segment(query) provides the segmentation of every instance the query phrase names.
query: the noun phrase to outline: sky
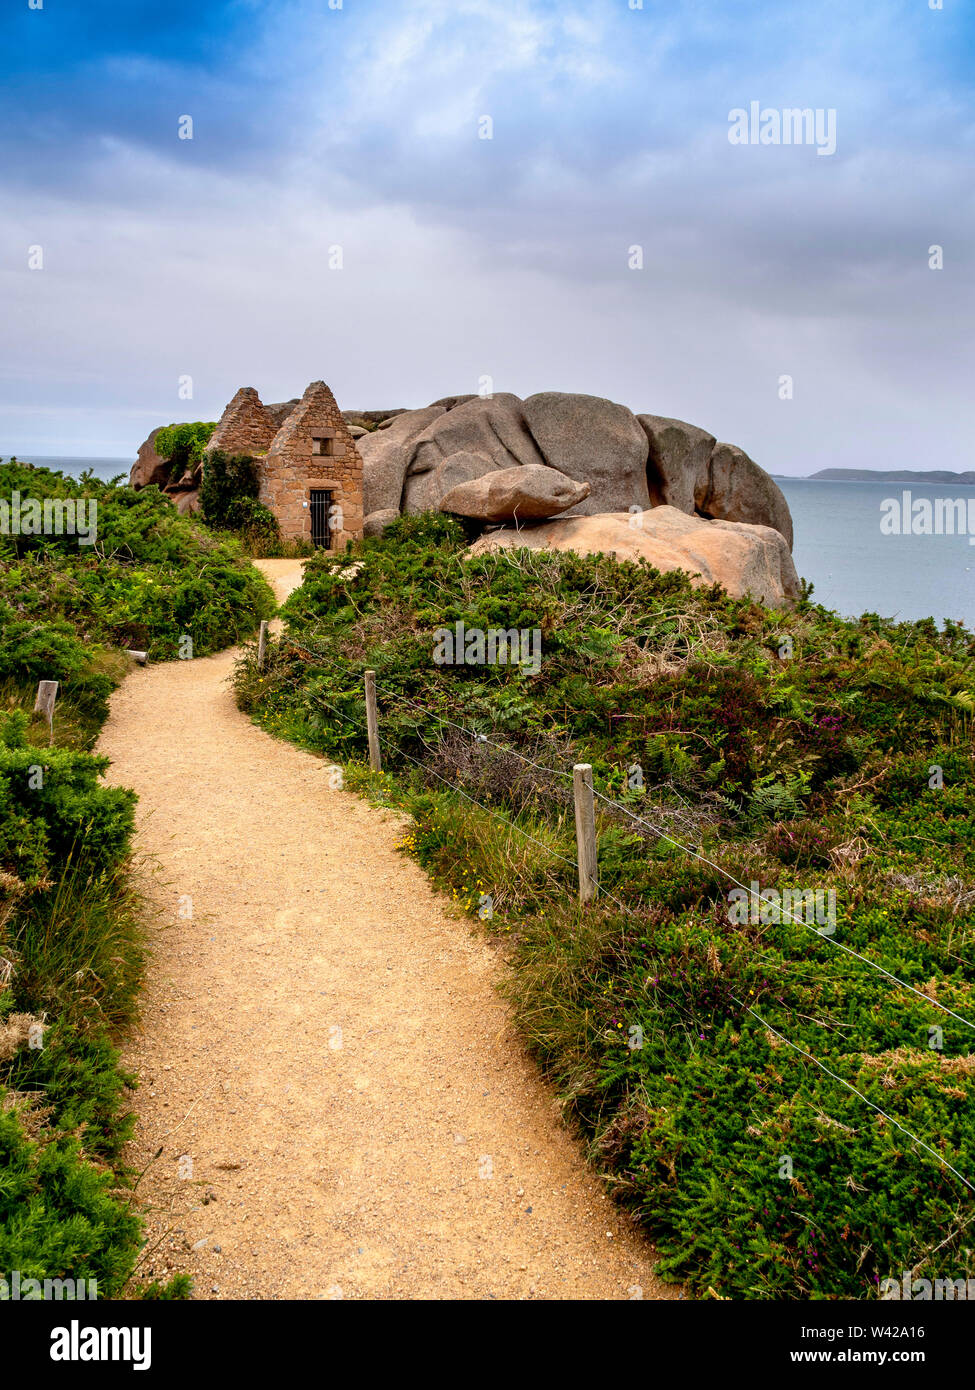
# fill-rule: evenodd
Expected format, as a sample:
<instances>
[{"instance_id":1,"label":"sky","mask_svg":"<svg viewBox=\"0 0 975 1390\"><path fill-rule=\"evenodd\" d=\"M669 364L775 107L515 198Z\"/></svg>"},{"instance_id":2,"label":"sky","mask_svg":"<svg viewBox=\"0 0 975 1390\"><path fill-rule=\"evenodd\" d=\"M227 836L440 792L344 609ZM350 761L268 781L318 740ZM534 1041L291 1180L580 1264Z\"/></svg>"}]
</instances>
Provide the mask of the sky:
<instances>
[{"instance_id":1,"label":"sky","mask_svg":"<svg viewBox=\"0 0 975 1390\"><path fill-rule=\"evenodd\" d=\"M607 396L639 412L682 417L740 446L769 471L803 476L825 466L972 469L973 403L973 11L959 0L884 0L754 3L735 0L269 0L8 0L0 18L0 453L130 458L155 424L217 417L238 386L254 385L268 403L298 396L311 379L326 379L344 410L419 407L449 393L560 390ZM835 146L729 139L754 102L759 113L794 108L835 115Z\"/></svg>"}]
</instances>

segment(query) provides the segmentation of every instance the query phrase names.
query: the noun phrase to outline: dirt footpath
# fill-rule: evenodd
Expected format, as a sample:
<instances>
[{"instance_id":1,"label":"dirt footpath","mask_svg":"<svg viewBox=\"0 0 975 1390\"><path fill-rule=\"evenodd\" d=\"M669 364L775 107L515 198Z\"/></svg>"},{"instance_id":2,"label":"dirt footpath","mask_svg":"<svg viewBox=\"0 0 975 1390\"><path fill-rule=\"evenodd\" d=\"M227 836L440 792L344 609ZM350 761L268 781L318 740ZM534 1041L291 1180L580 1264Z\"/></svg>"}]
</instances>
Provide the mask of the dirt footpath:
<instances>
[{"instance_id":1,"label":"dirt footpath","mask_svg":"<svg viewBox=\"0 0 975 1390\"><path fill-rule=\"evenodd\" d=\"M500 967L491 948L430 889L423 871L396 849L403 822L328 784L327 763L263 733L236 709L227 682L234 659L226 654L134 670L115 696L99 748L113 760L109 779L139 792L137 847L156 864L154 891L161 908L141 1024L132 1035L125 1059L141 1073L134 1166L149 1166L138 1191L149 1204L147 1256L139 1278L189 1271L200 1298L577 1299L676 1297L653 1278L650 1248L615 1211L556 1117L551 1095L522 1051L494 984ZM264 561L280 597L301 578L297 561Z\"/></svg>"}]
</instances>

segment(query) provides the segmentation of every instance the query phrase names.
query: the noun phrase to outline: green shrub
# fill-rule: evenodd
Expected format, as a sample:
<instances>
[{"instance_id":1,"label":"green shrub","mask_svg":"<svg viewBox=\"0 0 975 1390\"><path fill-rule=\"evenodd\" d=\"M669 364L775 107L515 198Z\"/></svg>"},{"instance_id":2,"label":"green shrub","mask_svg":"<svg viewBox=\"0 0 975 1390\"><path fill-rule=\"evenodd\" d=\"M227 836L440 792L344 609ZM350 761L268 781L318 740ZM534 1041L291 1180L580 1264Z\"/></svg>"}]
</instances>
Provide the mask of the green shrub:
<instances>
[{"instance_id":1,"label":"green shrub","mask_svg":"<svg viewBox=\"0 0 975 1390\"><path fill-rule=\"evenodd\" d=\"M170 476L175 479L187 471L194 471L203 459L203 452L215 429L217 422L195 422L171 425L160 430L153 441L157 455L170 462Z\"/></svg>"},{"instance_id":2,"label":"green shrub","mask_svg":"<svg viewBox=\"0 0 975 1390\"><path fill-rule=\"evenodd\" d=\"M0 743L0 845L7 845L10 858L0 859L0 866L15 874L22 865L17 852L17 832L30 825L30 856L32 864L38 852L44 857L39 871L32 872L26 881L31 883L65 869L69 861L97 873L115 867L127 854L132 833L135 796L131 791L105 785L99 778L108 765L108 758L60 748L10 747Z\"/></svg>"},{"instance_id":3,"label":"green shrub","mask_svg":"<svg viewBox=\"0 0 975 1390\"><path fill-rule=\"evenodd\" d=\"M256 499L259 492L259 483L255 458L242 454L232 455L222 450L215 450L208 456L201 486L200 500L203 519L212 527L229 528L228 518L235 503L245 499Z\"/></svg>"},{"instance_id":4,"label":"green shrub","mask_svg":"<svg viewBox=\"0 0 975 1390\"><path fill-rule=\"evenodd\" d=\"M97 1280L99 1298L118 1296L129 1277L140 1237L140 1221L129 1205L113 1194L116 1179L110 1170L93 1166L80 1140L67 1131L51 1131L38 1138L31 1137L24 1125L31 1125L30 1099L0 1088L0 1271L19 1270L22 1279L68 1278Z\"/></svg>"},{"instance_id":5,"label":"green shrub","mask_svg":"<svg viewBox=\"0 0 975 1390\"><path fill-rule=\"evenodd\" d=\"M255 459L245 455L230 455L221 450L215 450L207 457L200 492L201 514L207 525L216 530L225 530L238 534L250 550L265 553L274 548L279 538L278 523L273 513L258 500L259 483Z\"/></svg>"},{"instance_id":6,"label":"green shrub","mask_svg":"<svg viewBox=\"0 0 975 1390\"><path fill-rule=\"evenodd\" d=\"M132 1127L126 1100L134 1080L121 1070L113 1038L133 1016L144 964L146 907L127 873L135 794L103 782L107 759L88 752L107 713L109 697L131 664L118 649L137 646L159 660L188 654L205 655L249 635L274 609L272 592L232 537L216 538L191 518L180 516L156 487L136 491L85 476L79 479L12 461L0 466L0 496L86 500L97 504L97 533L89 547L71 533L0 536L0 1115L0 1273L18 1268L24 1278L96 1277L103 1298L127 1289L139 1251L140 1223L122 1189L130 1182L120 1154ZM52 731L31 710L39 679L59 681ZM185 1280L144 1291L150 1297L184 1297Z\"/></svg>"},{"instance_id":7,"label":"green shrub","mask_svg":"<svg viewBox=\"0 0 975 1390\"><path fill-rule=\"evenodd\" d=\"M86 485L48 470L0 463L0 497L14 490L33 496L88 496L97 503L97 545L83 548L72 535L10 537L12 553L0 557L0 670L15 680L59 679L69 697L84 698L96 709L110 690L99 654L100 645L144 649L155 659L171 659L184 651L187 636L196 655L205 655L242 639L273 611L273 596L262 576L244 559L237 541L216 539L191 518L179 515L157 488L111 487L94 481Z\"/></svg>"},{"instance_id":8,"label":"green shrub","mask_svg":"<svg viewBox=\"0 0 975 1390\"><path fill-rule=\"evenodd\" d=\"M279 527L274 514L263 504L252 497L239 497L231 500L227 507L225 524L231 530L240 533L249 546L274 544L279 535Z\"/></svg>"},{"instance_id":9,"label":"green shrub","mask_svg":"<svg viewBox=\"0 0 975 1390\"><path fill-rule=\"evenodd\" d=\"M388 540L398 547L409 546L421 548L442 546L455 552L466 543L466 534L460 521L441 512L426 512L415 514L405 514L394 520L385 528L382 538L376 538L376 549Z\"/></svg>"}]
</instances>

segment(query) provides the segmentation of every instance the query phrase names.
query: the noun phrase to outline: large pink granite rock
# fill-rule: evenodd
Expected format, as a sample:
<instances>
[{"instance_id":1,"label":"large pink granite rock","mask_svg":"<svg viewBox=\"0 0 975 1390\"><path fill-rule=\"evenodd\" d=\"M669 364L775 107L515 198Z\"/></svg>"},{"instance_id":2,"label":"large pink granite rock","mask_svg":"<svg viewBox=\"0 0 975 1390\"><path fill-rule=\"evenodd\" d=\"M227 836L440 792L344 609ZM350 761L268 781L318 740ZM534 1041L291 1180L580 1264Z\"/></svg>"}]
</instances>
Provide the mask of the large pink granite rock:
<instances>
[{"instance_id":1,"label":"large pink granite rock","mask_svg":"<svg viewBox=\"0 0 975 1390\"><path fill-rule=\"evenodd\" d=\"M162 488L169 480L169 463L156 452L154 445L156 438L164 426L155 428L139 448L137 459L130 472L129 485L136 489L155 484Z\"/></svg>"},{"instance_id":2,"label":"large pink granite rock","mask_svg":"<svg viewBox=\"0 0 975 1390\"><path fill-rule=\"evenodd\" d=\"M750 596L770 606L788 606L800 595L798 578L785 537L773 527L700 518L667 505L639 513L612 513L552 520L520 529L504 528L484 533L471 548L472 554L519 548L613 554L617 560L644 560L660 571L683 570L697 587L720 584L734 597Z\"/></svg>"},{"instance_id":3,"label":"large pink granite rock","mask_svg":"<svg viewBox=\"0 0 975 1390\"><path fill-rule=\"evenodd\" d=\"M487 522L520 521L551 517L583 502L590 493L589 482L577 483L555 469L537 465L526 466L493 471L453 487L440 500L440 509L445 512Z\"/></svg>"}]
</instances>

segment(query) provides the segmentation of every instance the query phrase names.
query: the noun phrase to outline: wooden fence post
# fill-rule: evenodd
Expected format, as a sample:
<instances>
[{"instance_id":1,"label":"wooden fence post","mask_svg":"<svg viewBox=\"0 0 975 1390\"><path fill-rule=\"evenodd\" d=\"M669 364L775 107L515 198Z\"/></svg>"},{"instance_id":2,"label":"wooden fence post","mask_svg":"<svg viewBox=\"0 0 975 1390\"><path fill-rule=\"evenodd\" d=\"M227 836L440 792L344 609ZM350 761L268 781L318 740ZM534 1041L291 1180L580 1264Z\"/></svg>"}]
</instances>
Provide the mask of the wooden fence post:
<instances>
[{"instance_id":1,"label":"wooden fence post","mask_svg":"<svg viewBox=\"0 0 975 1390\"><path fill-rule=\"evenodd\" d=\"M573 770L573 779L580 902L587 903L596 897L598 887L597 851L591 764L575 764Z\"/></svg>"},{"instance_id":2,"label":"wooden fence post","mask_svg":"<svg viewBox=\"0 0 975 1390\"><path fill-rule=\"evenodd\" d=\"M263 670L266 660L266 652L268 629L269 625L268 620L261 620L259 630L257 657L258 670Z\"/></svg>"},{"instance_id":3,"label":"wooden fence post","mask_svg":"<svg viewBox=\"0 0 975 1390\"><path fill-rule=\"evenodd\" d=\"M372 770L378 772L382 770L380 745L378 731L378 722L375 687L375 670L366 670L364 674L365 678L366 711L370 766Z\"/></svg>"},{"instance_id":4,"label":"wooden fence post","mask_svg":"<svg viewBox=\"0 0 975 1390\"><path fill-rule=\"evenodd\" d=\"M38 685L34 708L34 713L41 713L46 716L49 727L51 740L53 743L53 713L59 685L58 681L50 680L41 680Z\"/></svg>"}]
</instances>

